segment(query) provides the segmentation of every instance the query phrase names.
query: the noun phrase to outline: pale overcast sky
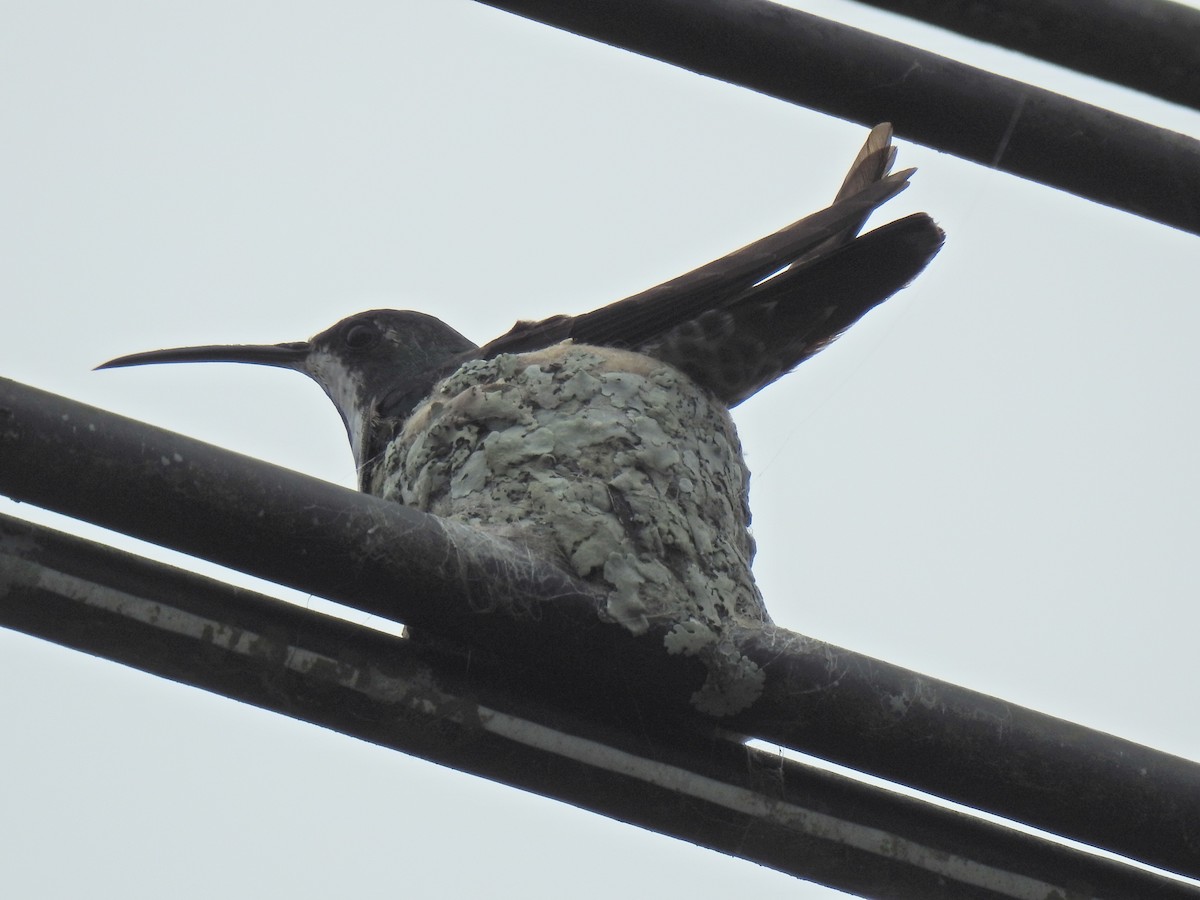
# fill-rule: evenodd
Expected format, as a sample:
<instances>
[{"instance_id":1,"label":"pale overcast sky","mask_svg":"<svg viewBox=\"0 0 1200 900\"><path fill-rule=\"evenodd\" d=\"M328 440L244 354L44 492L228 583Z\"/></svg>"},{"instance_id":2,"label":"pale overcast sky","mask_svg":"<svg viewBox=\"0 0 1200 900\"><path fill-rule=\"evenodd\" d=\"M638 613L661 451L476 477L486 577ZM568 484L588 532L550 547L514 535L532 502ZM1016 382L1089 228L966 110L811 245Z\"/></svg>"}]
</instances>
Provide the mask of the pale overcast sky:
<instances>
[{"instance_id":1,"label":"pale overcast sky","mask_svg":"<svg viewBox=\"0 0 1200 900\"><path fill-rule=\"evenodd\" d=\"M6 334L0 374L352 487L353 465L338 416L316 386L294 373L231 365L91 372L113 355L171 345L300 340L358 309L387 306L431 311L479 342L503 332L517 319L588 310L685 271L828 203L867 130L468 2L5 2L0 13L0 285ZM911 187L877 221L927 209L947 231L947 247L925 275L826 352L736 411L750 465L759 580L774 618L785 627L1192 759L1200 758L1195 665L1200 618L1200 436L1196 238L901 141L899 165L920 167ZM826 898L839 894L718 854L12 633L0 631L2 893L14 897L557 897ZM1196 136L1200 115L842 1L805 8ZM3 500L0 509L131 547L132 543Z\"/></svg>"}]
</instances>

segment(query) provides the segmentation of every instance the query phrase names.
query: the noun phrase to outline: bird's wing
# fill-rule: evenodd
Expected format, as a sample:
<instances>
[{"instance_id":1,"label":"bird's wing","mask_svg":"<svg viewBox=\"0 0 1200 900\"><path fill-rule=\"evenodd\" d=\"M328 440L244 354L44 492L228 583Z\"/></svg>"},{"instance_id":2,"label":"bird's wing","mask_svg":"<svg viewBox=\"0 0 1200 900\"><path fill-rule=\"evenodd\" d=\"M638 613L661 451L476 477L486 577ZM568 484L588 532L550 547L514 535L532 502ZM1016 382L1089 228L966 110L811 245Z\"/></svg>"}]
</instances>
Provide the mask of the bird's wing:
<instances>
[{"instance_id":1,"label":"bird's wing","mask_svg":"<svg viewBox=\"0 0 1200 900\"><path fill-rule=\"evenodd\" d=\"M736 301L707 311L634 349L679 368L732 408L822 349L871 309L908 284L940 249L944 235L929 216L920 212L873 230L807 264L800 264L746 290Z\"/></svg>"},{"instance_id":2,"label":"bird's wing","mask_svg":"<svg viewBox=\"0 0 1200 900\"><path fill-rule=\"evenodd\" d=\"M569 338L581 343L631 348L661 335L707 311L732 303L754 284L791 265L810 262L853 240L872 211L905 188L912 169L888 175L896 150L890 143L891 127L885 123L874 128L854 162L832 205L704 266L638 294L576 317L558 316L537 322L519 322L512 330L484 346L481 354L487 358L503 352L527 352Z\"/></svg>"},{"instance_id":3,"label":"bird's wing","mask_svg":"<svg viewBox=\"0 0 1200 900\"><path fill-rule=\"evenodd\" d=\"M891 144L892 128L891 123L882 123L873 128L849 170L833 201L833 207L855 196L877 182L883 181L890 171L896 156L897 148ZM862 228L874 206L857 219L850 222L845 229L809 250L798 262L837 248L854 239ZM906 182L914 170L910 169L900 173Z\"/></svg>"}]
</instances>

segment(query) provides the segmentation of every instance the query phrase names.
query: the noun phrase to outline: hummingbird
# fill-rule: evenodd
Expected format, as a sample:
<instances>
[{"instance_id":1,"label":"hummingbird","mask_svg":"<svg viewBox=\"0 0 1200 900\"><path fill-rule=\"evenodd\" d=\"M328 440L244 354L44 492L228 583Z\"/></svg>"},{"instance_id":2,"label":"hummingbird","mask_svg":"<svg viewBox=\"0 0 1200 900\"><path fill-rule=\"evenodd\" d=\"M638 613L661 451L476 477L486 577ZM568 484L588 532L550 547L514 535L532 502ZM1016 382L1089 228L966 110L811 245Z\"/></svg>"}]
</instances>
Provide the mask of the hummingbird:
<instances>
[{"instance_id":1,"label":"hummingbird","mask_svg":"<svg viewBox=\"0 0 1200 900\"><path fill-rule=\"evenodd\" d=\"M895 156L890 123L873 128L830 206L689 273L587 313L518 322L510 331L480 346L434 316L419 311L382 309L353 314L307 341L262 345L208 345L135 353L104 362L98 369L180 362L232 362L275 366L302 372L317 382L336 406L346 428L363 491L372 491L384 450L436 384L468 361L539 350L564 342L630 351L664 362L683 373L727 408L732 408L821 350L870 310L908 284L941 248L944 234L926 213L916 213L860 235L867 218L876 208L906 188L914 168L890 173Z\"/></svg>"},{"instance_id":2,"label":"hummingbird","mask_svg":"<svg viewBox=\"0 0 1200 900\"><path fill-rule=\"evenodd\" d=\"M940 249L944 235L928 215L919 212L860 235L871 212L906 187L913 170L894 172L890 125L874 127L830 206L685 275L587 313L521 322L481 347L431 314L405 310L372 310L344 319L306 342L188 347L120 356L100 368L174 362L238 362L277 366L303 372L321 385L344 419L363 491L435 515L464 555L487 541L502 540L522 558L551 561L596 592L598 618L661 641L665 653L696 657L707 674L690 701L703 714L720 717L744 710L760 696L767 674L729 639L733 626L756 628L771 622L751 569L755 546L750 529L749 474L729 410L822 349L871 309L908 284ZM509 588L501 570L492 582L467 589L484 613L500 608L517 617L536 616L536 599Z\"/></svg>"}]
</instances>

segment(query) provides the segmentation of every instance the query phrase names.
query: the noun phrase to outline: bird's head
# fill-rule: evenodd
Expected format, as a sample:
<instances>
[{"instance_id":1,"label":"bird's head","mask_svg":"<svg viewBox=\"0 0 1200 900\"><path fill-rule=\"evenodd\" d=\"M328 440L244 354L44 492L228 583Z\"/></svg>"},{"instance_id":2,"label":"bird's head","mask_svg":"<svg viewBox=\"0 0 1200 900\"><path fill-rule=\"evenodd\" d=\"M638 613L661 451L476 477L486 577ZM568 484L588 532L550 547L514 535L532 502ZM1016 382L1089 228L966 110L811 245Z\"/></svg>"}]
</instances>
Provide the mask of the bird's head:
<instances>
[{"instance_id":1,"label":"bird's head","mask_svg":"<svg viewBox=\"0 0 1200 900\"><path fill-rule=\"evenodd\" d=\"M345 424L357 464L361 467L376 450L371 428L379 417L404 418L447 370L479 348L436 317L414 311L372 310L348 317L307 341L265 345L209 345L149 351L120 357L99 365L98 369L165 363L200 362L232 362L274 366L302 372L320 384L337 408Z\"/></svg>"}]
</instances>

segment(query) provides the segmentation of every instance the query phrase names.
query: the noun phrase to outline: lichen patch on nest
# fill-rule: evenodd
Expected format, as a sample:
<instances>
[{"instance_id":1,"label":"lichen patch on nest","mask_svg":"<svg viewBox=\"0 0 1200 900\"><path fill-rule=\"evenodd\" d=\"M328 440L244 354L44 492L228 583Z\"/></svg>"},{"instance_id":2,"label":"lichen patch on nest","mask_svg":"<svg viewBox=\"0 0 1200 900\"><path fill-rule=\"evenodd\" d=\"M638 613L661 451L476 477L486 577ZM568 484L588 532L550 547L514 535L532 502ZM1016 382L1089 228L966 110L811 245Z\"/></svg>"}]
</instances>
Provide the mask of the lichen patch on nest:
<instances>
[{"instance_id":1,"label":"lichen patch on nest","mask_svg":"<svg viewBox=\"0 0 1200 900\"><path fill-rule=\"evenodd\" d=\"M386 451L380 496L504 536L554 560L607 595L606 615L638 635L654 621L674 627L667 650L701 658L710 672L707 683L692 699L701 710L718 716L744 709L761 692L762 672L720 638L727 624L755 625L770 621L749 569L755 547L749 533L748 474L728 411L678 370L638 353L566 343L535 352L468 362L438 385Z\"/></svg>"}]
</instances>

